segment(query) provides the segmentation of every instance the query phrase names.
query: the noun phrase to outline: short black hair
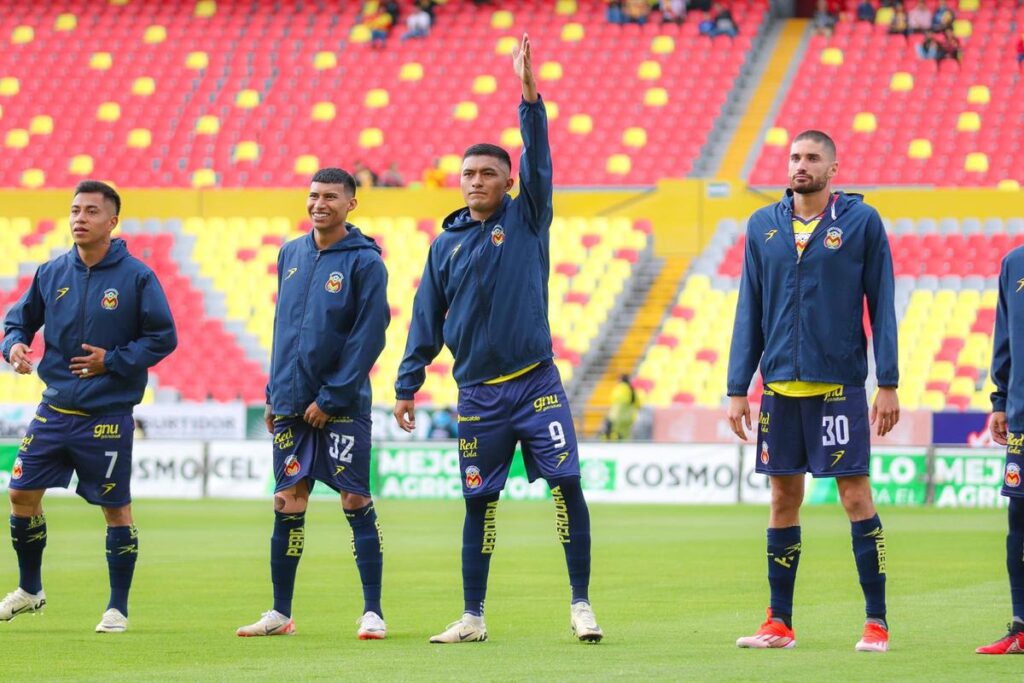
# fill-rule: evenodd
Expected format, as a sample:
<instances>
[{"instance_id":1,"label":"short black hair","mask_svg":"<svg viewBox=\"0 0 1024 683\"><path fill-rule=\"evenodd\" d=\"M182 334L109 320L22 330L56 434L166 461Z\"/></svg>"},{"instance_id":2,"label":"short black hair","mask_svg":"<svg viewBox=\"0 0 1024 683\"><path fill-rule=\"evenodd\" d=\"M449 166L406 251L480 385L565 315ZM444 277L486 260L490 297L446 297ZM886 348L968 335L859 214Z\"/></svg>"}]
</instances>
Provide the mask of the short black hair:
<instances>
[{"instance_id":1,"label":"short black hair","mask_svg":"<svg viewBox=\"0 0 1024 683\"><path fill-rule=\"evenodd\" d=\"M466 149L463 155L463 160L471 156L487 156L499 159L511 169L512 165L510 156L506 150L499 146L487 143L480 143L473 145Z\"/></svg>"},{"instance_id":2,"label":"short black hair","mask_svg":"<svg viewBox=\"0 0 1024 683\"><path fill-rule=\"evenodd\" d=\"M327 167L317 171L312 178L311 182L317 183L334 184L340 184L345 186L350 195L354 197L356 194L356 182L353 176L348 172L340 168L332 167Z\"/></svg>"},{"instance_id":3,"label":"short black hair","mask_svg":"<svg viewBox=\"0 0 1024 683\"><path fill-rule=\"evenodd\" d=\"M119 216L121 205L121 198L114 188L107 184L99 181L91 180L86 180L78 183L74 192L75 196L82 193L99 193L106 199L112 202L115 207L115 216Z\"/></svg>"},{"instance_id":4,"label":"short black hair","mask_svg":"<svg viewBox=\"0 0 1024 683\"><path fill-rule=\"evenodd\" d=\"M823 145L835 160L837 156L837 149L835 143L831 137L822 131L811 129L799 133L793 140L794 143L802 140L810 140Z\"/></svg>"}]
</instances>

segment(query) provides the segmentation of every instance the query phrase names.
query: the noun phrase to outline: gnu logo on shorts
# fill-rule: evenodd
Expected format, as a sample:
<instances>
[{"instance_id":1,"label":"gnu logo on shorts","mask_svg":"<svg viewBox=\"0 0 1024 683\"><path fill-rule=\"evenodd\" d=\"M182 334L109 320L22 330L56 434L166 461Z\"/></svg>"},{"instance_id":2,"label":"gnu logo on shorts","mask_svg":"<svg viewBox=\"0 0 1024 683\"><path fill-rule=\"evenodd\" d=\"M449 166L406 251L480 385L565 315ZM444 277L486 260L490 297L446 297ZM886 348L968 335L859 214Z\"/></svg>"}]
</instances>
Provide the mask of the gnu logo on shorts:
<instances>
[{"instance_id":1,"label":"gnu logo on shorts","mask_svg":"<svg viewBox=\"0 0 1024 683\"><path fill-rule=\"evenodd\" d=\"M1005 471L1004 482L1007 487L1014 488L1020 487L1021 483L1021 479L1020 466L1015 463L1007 463Z\"/></svg>"},{"instance_id":2,"label":"gnu logo on shorts","mask_svg":"<svg viewBox=\"0 0 1024 683\"><path fill-rule=\"evenodd\" d=\"M325 285L325 290L330 293L338 293L342 288L344 277L342 273L336 271L331 273Z\"/></svg>"},{"instance_id":3,"label":"gnu logo on shorts","mask_svg":"<svg viewBox=\"0 0 1024 683\"><path fill-rule=\"evenodd\" d=\"M12 479L20 479L23 475L23 465L20 457L15 459L12 469Z\"/></svg>"},{"instance_id":4,"label":"gnu logo on shorts","mask_svg":"<svg viewBox=\"0 0 1024 683\"><path fill-rule=\"evenodd\" d=\"M300 464L294 454L287 457L284 463L284 474L289 477L294 476L300 472Z\"/></svg>"},{"instance_id":5,"label":"gnu logo on shorts","mask_svg":"<svg viewBox=\"0 0 1024 683\"><path fill-rule=\"evenodd\" d=\"M475 466L470 466L466 468L465 475L465 483L467 489L476 489L483 485L482 477L479 468Z\"/></svg>"},{"instance_id":6,"label":"gnu logo on shorts","mask_svg":"<svg viewBox=\"0 0 1024 683\"><path fill-rule=\"evenodd\" d=\"M500 225L496 225L493 229L491 233L491 239L493 246L500 247L503 243L505 239L505 234L503 229Z\"/></svg>"},{"instance_id":7,"label":"gnu logo on shorts","mask_svg":"<svg viewBox=\"0 0 1024 683\"><path fill-rule=\"evenodd\" d=\"M769 447L767 442L763 442L762 445L760 457L761 463L767 465L770 459L769 452Z\"/></svg>"},{"instance_id":8,"label":"gnu logo on shorts","mask_svg":"<svg viewBox=\"0 0 1024 683\"><path fill-rule=\"evenodd\" d=\"M101 307L106 310L115 310L118 306L118 298L119 294L117 289L111 288L104 291L102 300L101 301Z\"/></svg>"},{"instance_id":9,"label":"gnu logo on shorts","mask_svg":"<svg viewBox=\"0 0 1024 683\"><path fill-rule=\"evenodd\" d=\"M837 227L830 227L826 232L823 243L826 248L834 250L838 250L842 245L842 237L843 231Z\"/></svg>"}]
</instances>

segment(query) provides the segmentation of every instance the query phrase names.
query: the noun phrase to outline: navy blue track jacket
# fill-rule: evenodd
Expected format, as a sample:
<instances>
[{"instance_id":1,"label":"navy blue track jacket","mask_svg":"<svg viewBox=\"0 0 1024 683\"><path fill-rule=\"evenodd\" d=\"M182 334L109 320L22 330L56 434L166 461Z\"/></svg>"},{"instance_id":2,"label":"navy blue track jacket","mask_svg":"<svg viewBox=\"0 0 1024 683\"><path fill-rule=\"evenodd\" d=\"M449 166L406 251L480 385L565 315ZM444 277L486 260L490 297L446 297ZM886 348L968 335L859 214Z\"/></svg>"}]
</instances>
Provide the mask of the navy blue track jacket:
<instances>
[{"instance_id":1,"label":"navy blue track jacket","mask_svg":"<svg viewBox=\"0 0 1024 683\"><path fill-rule=\"evenodd\" d=\"M893 265L887 237L877 210L865 204L861 195L836 192L799 259L793 231L793 193L788 189L782 201L756 211L748 222L744 262L729 360L727 393L731 396L746 396L753 373L759 362L764 383L793 380L863 386L867 376L867 345L863 327L863 303L866 296L871 323L878 385L884 387L898 386L897 322L895 313Z\"/></svg>"},{"instance_id":2,"label":"navy blue track jacket","mask_svg":"<svg viewBox=\"0 0 1024 683\"><path fill-rule=\"evenodd\" d=\"M467 207L451 213L443 222L444 230L432 244L415 299L408 339L395 387L398 400L411 399L425 381L425 369L446 344L454 357L453 375L460 388L474 385L552 358L552 340L548 321L549 231L552 219L552 168L545 107L541 99L534 103L520 102L519 109L521 132L524 144L520 164L520 194L514 199L506 196L500 209L483 223L471 218Z\"/></svg>"},{"instance_id":3,"label":"navy blue track jacket","mask_svg":"<svg viewBox=\"0 0 1024 683\"><path fill-rule=\"evenodd\" d=\"M1008 430L1018 434L1024 431L1024 358L1024 247L1018 247L1005 256L1001 265L991 368L991 377L997 389L990 395L994 412L1007 412Z\"/></svg>"},{"instance_id":4,"label":"navy blue track jacket","mask_svg":"<svg viewBox=\"0 0 1024 683\"><path fill-rule=\"evenodd\" d=\"M349 234L327 249L318 250L313 232L283 245L278 258L278 295L267 400L274 415L302 415L314 400L322 411L333 416L364 416L370 414L372 400L370 380L370 371L384 347L386 329L390 322L390 311L386 295L388 277L379 246L357 228L348 224Z\"/></svg>"},{"instance_id":5,"label":"navy blue track jacket","mask_svg":"<svg viewBox=\"0 0 1024 683\"><path fill-rule=\"evenodd\" d=\"M12 346L17 343L31 344L36 332L45 325L45 352L37 367L39 375L46 385L42 400L56 407L98 415L129 414L142 399L148 380L148 369L170 354L177 346L176 330L165 295L153 270L129 254L124 240L114 239L106 256L92 268L87 268L74 246L65 254L41 265L37 270L30 287L7 314L4 324L3 357L9 361ZM71 358L90 355L82 347L83 343L105 349L106 373L87 378L74 375L69 368Z\"/></svg>"}]
</instances>

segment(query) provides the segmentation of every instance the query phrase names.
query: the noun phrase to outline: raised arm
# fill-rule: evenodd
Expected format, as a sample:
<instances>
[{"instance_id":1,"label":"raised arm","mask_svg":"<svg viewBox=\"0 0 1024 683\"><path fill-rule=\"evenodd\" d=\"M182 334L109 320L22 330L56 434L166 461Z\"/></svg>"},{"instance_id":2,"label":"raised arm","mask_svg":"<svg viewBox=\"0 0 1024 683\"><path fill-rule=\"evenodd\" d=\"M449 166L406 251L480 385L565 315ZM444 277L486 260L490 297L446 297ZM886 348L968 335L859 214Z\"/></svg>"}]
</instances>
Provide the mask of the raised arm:
<instances>
[{"instance_id":1,"label":"raised arm","mask_svg":"<svg viewBox=\"0 0 1024 683\"><path fill-rule=\"evenodd\" d=\"M513 49L513 67L521 83L523 99L519 107L520 128L523 145L519 168L520 180L520 199L525 202L530 219L529 224L534 231L538 232L548 229L553 215L552 200L552 165L546 111L537 89L532 67L531 47L528 35L524 34L521 45Z\"/></svg>"}]
</instances>

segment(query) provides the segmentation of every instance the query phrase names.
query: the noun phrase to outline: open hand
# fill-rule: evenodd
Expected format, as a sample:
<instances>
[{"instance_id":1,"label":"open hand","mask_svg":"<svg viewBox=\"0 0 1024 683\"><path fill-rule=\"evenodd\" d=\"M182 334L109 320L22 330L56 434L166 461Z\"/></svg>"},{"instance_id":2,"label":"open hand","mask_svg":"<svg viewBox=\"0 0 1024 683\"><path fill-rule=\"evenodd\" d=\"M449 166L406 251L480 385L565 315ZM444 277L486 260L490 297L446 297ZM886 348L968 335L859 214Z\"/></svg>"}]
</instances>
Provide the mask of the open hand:
<instances>
[{"instance_id":1,"label":"open hand","mask_svg":"<svg viewBox=\"0 0 1024 683\"><path fill-rule=\"evenodd\" d=\"M104 362L107 351L101 348L92 346L88 344L82 344L82 348L90 355L71 358L70 371L84 380L108 372Z\"/></svg>"}]
</instances>

